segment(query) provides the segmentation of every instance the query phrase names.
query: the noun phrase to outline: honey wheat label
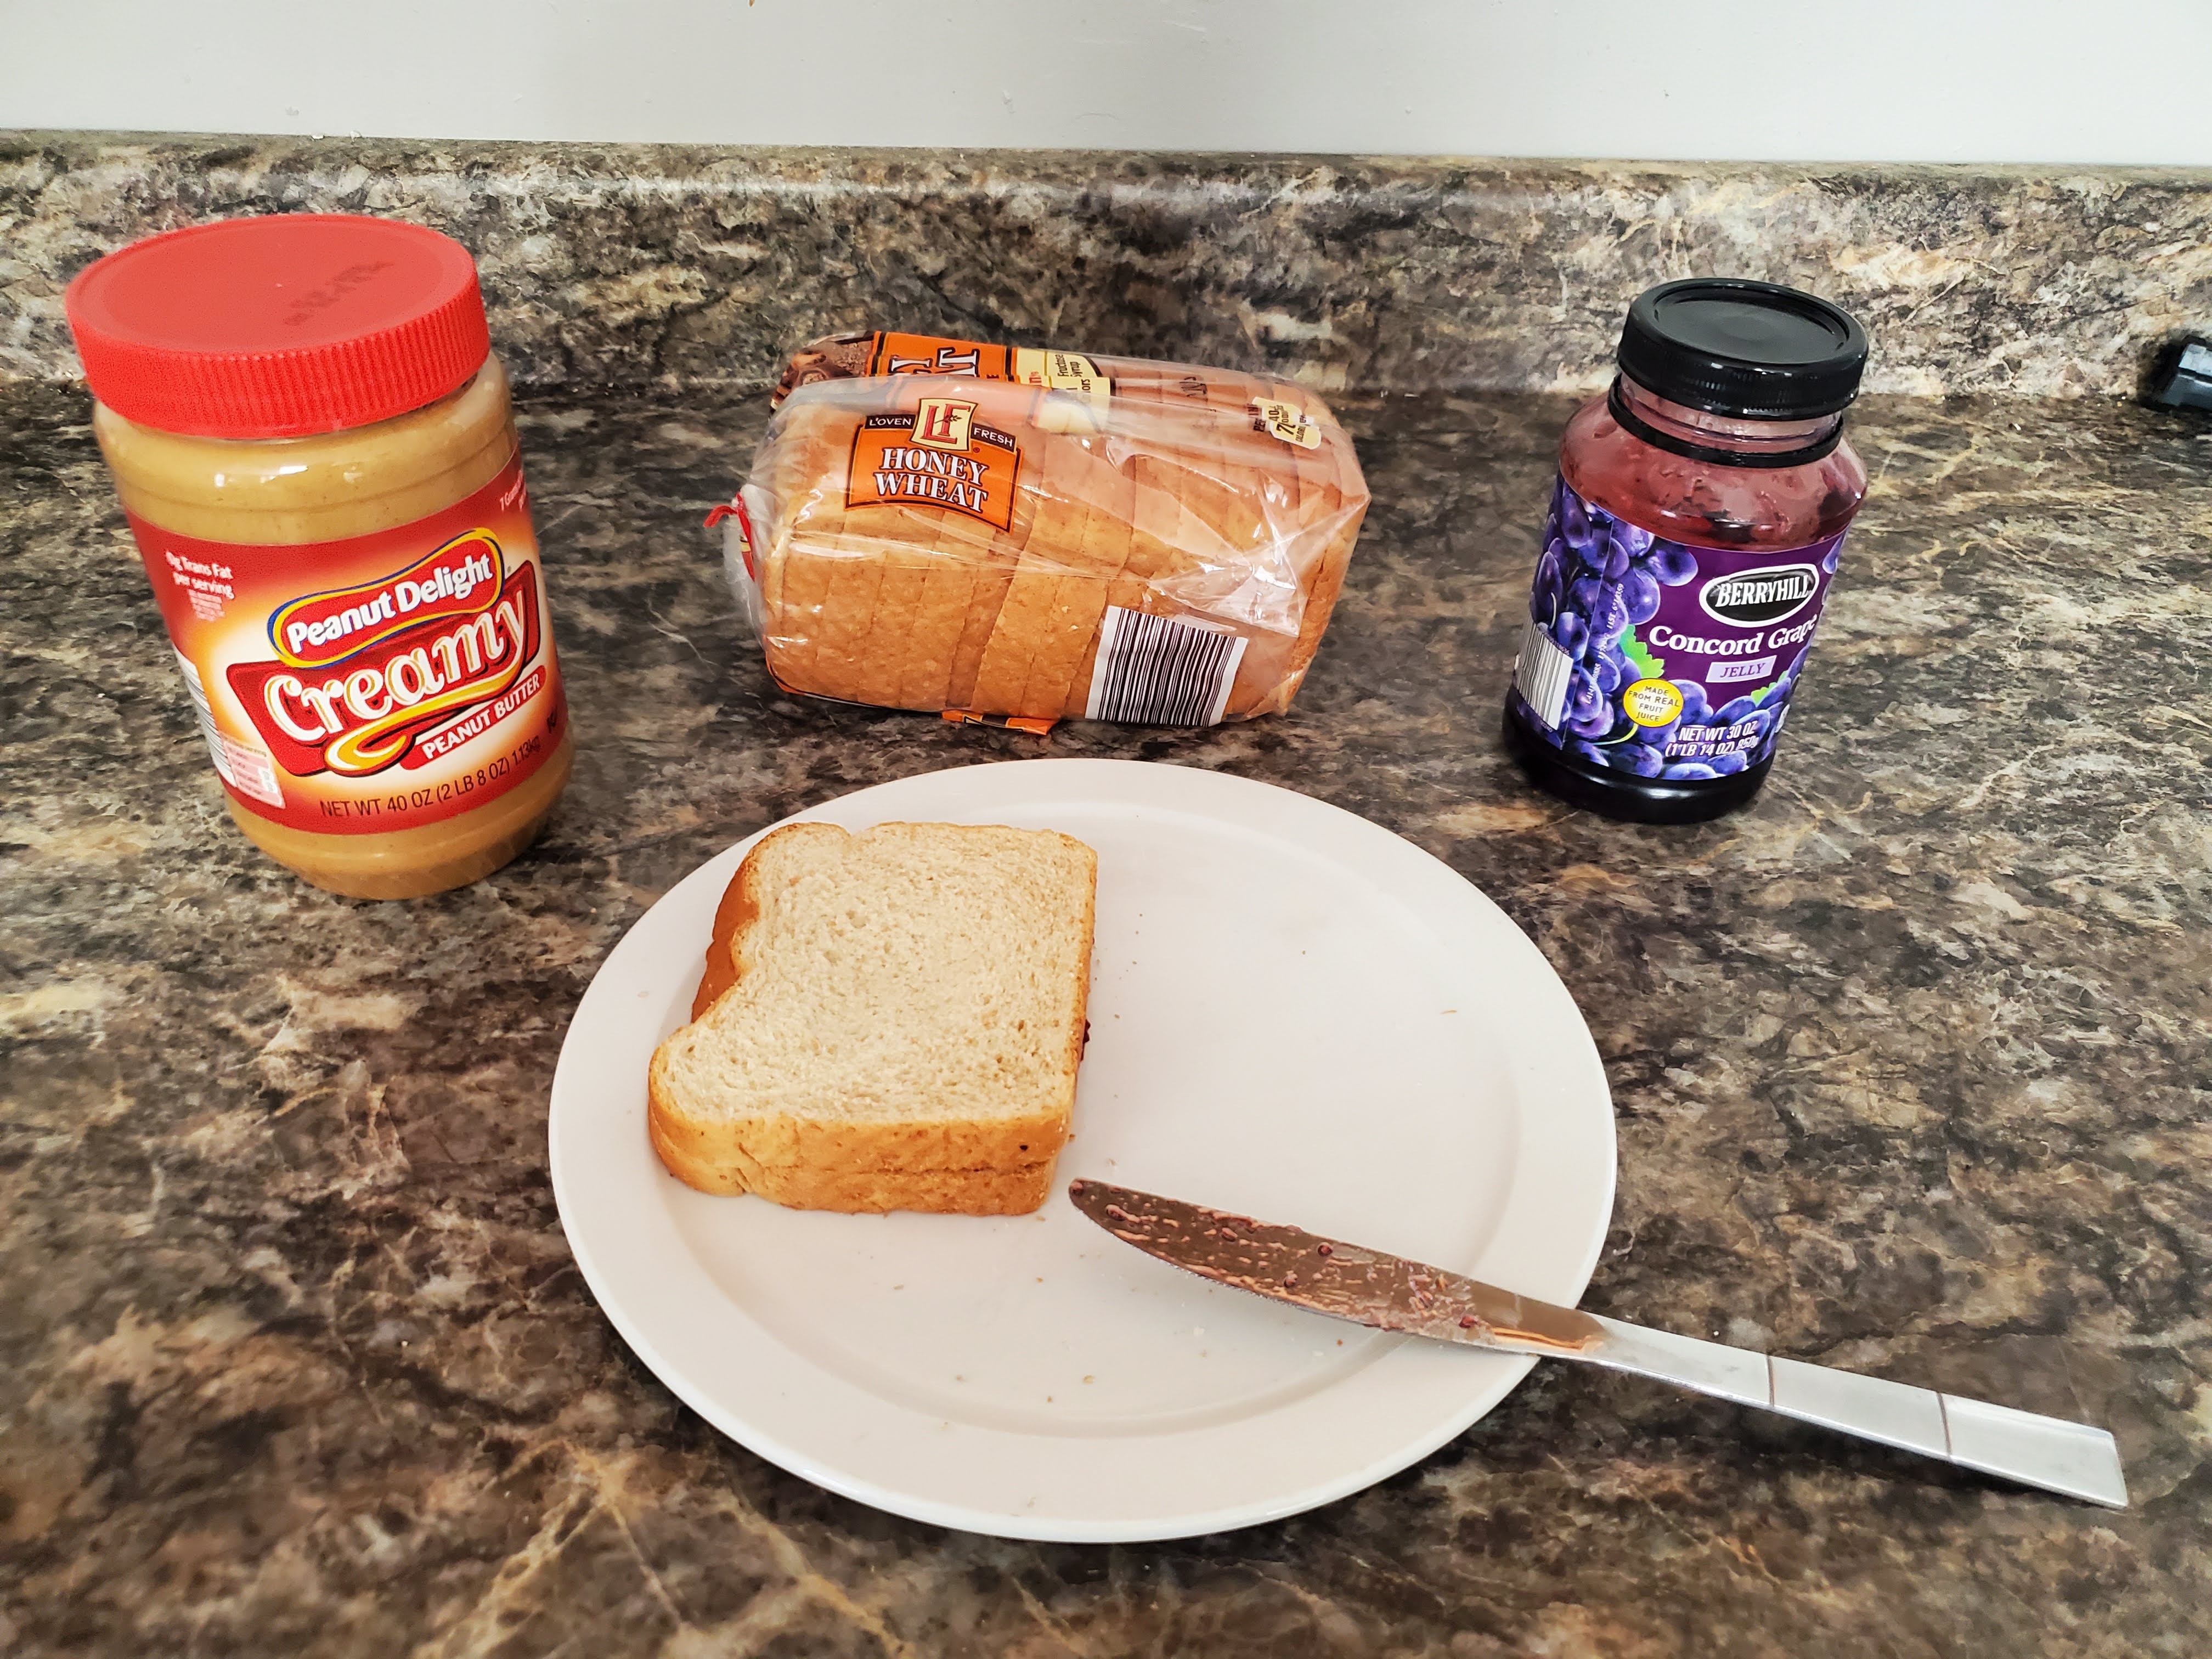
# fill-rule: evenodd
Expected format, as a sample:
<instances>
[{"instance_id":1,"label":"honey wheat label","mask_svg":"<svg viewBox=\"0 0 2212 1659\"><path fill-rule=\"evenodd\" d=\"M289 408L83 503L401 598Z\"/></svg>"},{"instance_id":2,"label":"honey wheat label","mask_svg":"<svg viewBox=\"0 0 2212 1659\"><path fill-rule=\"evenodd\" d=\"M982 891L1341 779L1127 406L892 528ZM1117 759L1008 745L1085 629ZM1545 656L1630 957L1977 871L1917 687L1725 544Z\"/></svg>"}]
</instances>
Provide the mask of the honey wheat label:
<instances>
[{"instance_id":1,"label":"honey wheat label","mask_svg":"<svg viewBox=\"0 0 2212 1659\"><path fill-rule=\"evenodd\" d=\"M855 431L846 495L848 508L884 505L938 508L962 514L1002 530L1010 529L1021 455L1019 442L1008 433L977 422L975 403L949 398L924 398L913 412L869 416Z\"/></svg>"}]
</instances>

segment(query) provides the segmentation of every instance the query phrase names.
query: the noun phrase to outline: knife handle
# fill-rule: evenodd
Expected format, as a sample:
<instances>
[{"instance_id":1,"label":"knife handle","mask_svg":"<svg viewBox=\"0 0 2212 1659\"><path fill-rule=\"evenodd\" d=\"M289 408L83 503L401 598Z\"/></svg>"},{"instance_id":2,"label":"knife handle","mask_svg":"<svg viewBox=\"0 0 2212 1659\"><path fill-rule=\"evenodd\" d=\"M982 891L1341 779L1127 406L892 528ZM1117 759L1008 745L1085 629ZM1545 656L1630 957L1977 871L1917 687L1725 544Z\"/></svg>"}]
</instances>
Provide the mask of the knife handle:
<instances>
[{"instance_id":1,"label":"knife handle","mask_svg":"<svg viewBox=\"0 0 2212 1659\"><path fill-rule=\"evenodd\" d=\"M1594 1316L1606 1339L1568 1357L1652 1378L2038 1487L2119 1509L2129 1502L2117 1445L2110 1433L2091 1426L1936 1391Z\"/></svg>"}]
</instances>

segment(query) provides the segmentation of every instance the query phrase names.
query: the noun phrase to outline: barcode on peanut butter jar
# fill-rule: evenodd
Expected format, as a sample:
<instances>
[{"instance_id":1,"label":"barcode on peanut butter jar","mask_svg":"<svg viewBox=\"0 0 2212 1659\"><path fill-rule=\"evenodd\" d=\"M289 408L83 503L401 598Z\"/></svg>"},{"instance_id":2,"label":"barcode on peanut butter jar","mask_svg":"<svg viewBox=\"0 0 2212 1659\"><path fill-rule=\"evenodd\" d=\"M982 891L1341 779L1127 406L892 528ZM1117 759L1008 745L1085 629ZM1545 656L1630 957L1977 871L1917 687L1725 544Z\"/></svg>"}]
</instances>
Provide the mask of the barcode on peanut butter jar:
<instances>
[{"instance_id":1,"label":"barcode on peanut butter jar","mask_svg":"<svg viewBox=\"0 0 2212 1659\"><path fill-rule=\"evenodd\" d=\"M270 757L265 751L229 738L219 730L198 666L179 651L175 655L203 737L219 776L234 788L270 805L282 807L284 799Z\"/></svg>"},{"instance_id":2,"label":"barcode on peanut butter jar","mask_svg":"<svg viewBox=\"0 0 2212 1659\"><path fill-rule=\"evenodd\" d=\"M1242 635L1109 605L1105 612L1086 711L1089 719L1125 723L1179 726L1210 726L1221 722L1246 643Z\"/></svg>"}]
</instances>

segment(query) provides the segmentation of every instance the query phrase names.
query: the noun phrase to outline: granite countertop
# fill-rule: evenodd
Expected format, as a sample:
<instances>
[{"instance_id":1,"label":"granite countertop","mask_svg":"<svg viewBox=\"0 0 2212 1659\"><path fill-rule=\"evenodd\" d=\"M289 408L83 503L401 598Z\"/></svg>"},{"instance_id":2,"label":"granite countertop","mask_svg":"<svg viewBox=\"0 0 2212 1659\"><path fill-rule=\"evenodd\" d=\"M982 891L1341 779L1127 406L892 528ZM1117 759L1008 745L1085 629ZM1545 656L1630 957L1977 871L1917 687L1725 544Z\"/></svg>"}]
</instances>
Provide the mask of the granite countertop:
<instances>
[{"instance_id":1,"label":"granite countertop","mask_svg":"<svg viewBox=\"0 0 2212 1659\"><path fill-rule=\"evenodd\" d=\"M375 906L316 893L261 858L229 827L75 392L0 389L0 1650L10 1654L1155 1655L2197 1654L2212 1645L2212 672L2202 638L2212 538L2212 427L2107 402L1869 400L1853 428L1875 483L1771 784L1750 811L1686 830L1616 825L1531 793L1502 756L1495 726L1564 399L1532 394L1346 399L1377 499L1331 634L1291 715L1204 734L1065 726L1044 738L784 698L765 680L697 518L739 472L764 414L757 396L553 392L526 404L526 443L579 743L575 781L541 847L489 881L432 902ZM544 1168L547 1088L568 1015L607 950L659 892L732 839L840 791L952 764L1040 755L1124 756L1229 770L1315 793L1404 834L1480 884L1536 939L1585 1011L1612 1079L1621 1137L1617 1214L1585 1306L2106 1424L2122 1444L2136 1506L2112 1514L1605 1373L1545 1367L1459 1441L1363 1494L1276 1525L1160 1547L1057 1547L947 1534L828 1495L726 1442L673 1401L616 1338L569 1261Z\"/></svg>"}]
</instances>

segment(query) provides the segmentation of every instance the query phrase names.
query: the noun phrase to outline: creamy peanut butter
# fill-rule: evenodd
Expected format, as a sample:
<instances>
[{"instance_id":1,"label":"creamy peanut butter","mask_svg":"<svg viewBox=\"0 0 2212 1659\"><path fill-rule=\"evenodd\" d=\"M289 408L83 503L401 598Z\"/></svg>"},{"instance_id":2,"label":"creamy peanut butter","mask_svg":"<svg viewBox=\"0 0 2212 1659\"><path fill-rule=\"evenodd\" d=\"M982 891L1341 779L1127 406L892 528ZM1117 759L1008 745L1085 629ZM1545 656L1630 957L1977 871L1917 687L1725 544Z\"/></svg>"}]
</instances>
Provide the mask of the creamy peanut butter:
<instances>
[{"instance_id":1,"label":"creamy peanut butter","mask_svg":"<svg viewBox=\"0 0 2212 1659\"><path fill-rule=\"evenodd\" d=\"M239 222L159 237L100 262L71 289L71 314L96 397L93 423L157 594L191 702L238 826L256 845L317 885L361 898L416 897L474 881L513 859L542 829L570 774L572 748L504 368L486 349L472 265L457 245L409 225L306 217ZM214 255L233 274L220 292L187 315L162 290ZM271 227L246 257L189 238ZM151 272L128 264L142 250L160 254ZM275 274L259 291L238 272Z\"/></svg>"}]
</instances>

